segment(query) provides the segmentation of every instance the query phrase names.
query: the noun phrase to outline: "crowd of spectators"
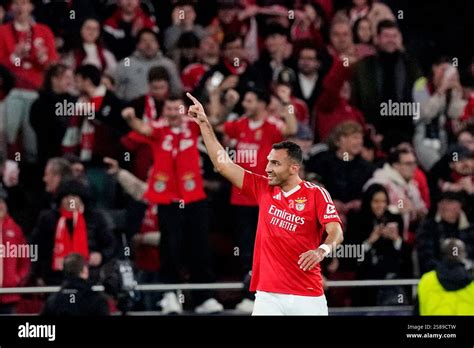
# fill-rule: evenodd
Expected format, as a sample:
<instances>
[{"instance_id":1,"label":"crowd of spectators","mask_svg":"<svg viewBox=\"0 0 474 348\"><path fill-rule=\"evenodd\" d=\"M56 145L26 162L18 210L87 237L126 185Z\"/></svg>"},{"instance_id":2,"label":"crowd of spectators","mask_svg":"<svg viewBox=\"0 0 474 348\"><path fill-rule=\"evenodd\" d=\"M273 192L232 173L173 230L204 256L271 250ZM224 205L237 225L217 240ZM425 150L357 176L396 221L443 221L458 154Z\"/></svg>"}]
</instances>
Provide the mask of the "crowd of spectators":
<instances>
[{"instance_id":1,"label":"crowd of spectators","mask_svg":"<svg viewBox=\"0 0 474 348\"><path fill-rule=\"evenodd\" d=\"M329 258L321 264L325 279L379 279L418 278L440 266L442 241L454 238L463 241L467 259L474 260L474 63L472 52L462 59L442 50L423 60L406 48L401 28L404 18L389 1L365 0L342 1L332 0L226 0L208 1L176 0L58 1L12 0L0 2L0 244L30 244L38 247L38 261L0 256L0 287L48 285L86 286L85 282L101 282L101 268L119 258L131 258L139 283L163 283L239 281L249 284L258 211L257 203L243 197L214 171L201 140L198 127L187 118L185 92L190 92L203 103L211 122L232 158L246 169L265 175L266 158L272 144L288 138L301 146L305 155L301 176L328 189L344 222L345 244L363 245L362 259ZM229 306L245 312L251 311L254 296L245 289L244 293L200 291L190 294L138 294L134 308L171 313L193 308L200 313L218 312ZM406 288L366 291L328 291L329 305L371 305L404 304L410 299ZM40 296L0 295L0 313L39 313L46 299ZM64 261L72 252L76 257L66 271L75 276L65 278ZM67 306L59 295L47 302L49 307Z\"/></svg>"}]
</instances>

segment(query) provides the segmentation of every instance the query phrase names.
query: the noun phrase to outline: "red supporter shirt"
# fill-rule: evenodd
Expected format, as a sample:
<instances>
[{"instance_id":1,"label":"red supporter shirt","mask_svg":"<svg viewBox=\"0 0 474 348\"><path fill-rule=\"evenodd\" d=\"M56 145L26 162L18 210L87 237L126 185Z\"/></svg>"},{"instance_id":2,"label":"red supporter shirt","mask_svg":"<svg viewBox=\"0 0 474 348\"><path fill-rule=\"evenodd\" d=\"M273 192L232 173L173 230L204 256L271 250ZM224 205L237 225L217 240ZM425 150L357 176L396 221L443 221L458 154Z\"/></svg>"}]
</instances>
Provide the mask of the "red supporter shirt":
<instances>
[{"instance_id":1,"label":"red supporter shirt","mask_svg":"<svg viewBox=\"0 0 474 348\"><path fill-rule=\"evenodd\" d=\"M241 192L259 202L259 217L255 245L250 290L306 296L319 296L324 295L319 263L313 270L305 271L299 268L298 262L301 254L311 249L315 249L322 243L325 232L325 224L332 222L338 222L342 224L329 193L322 187L307 181L303 181L289 192L283 192L279 186L270 186L266 177L245 171L243 185Z\"/></svg>"},{"instance_id":2,"label":"red supporter shirt","mask_svg":"<svg viewBox=\"0 0 474 348\"><path fill-rule=\"evenodd\" d=\"M24 32L16 30L14 24L11 22L0 26L0 64L4 65L8 70L14 74L16 80L15 87L30 90L38 90L42 85L45 71L50 64L56 62L59 58L55 45L54 35L48 26L38 23L34 23L29 31ZM28 52L25 56L21 58L15 55L16 46L21 42L29 48Z\"/></svg>"},{"instance_id":3,"label":"red supporter shirt","mask_svg":"<svg viewBox=\"0 0 474 348\"><path fill-rule=\"evenodd\" d=\"M206 197L203 187L203 182L201 172L199 152L197 146L200 130L198 125L191 120L184 118L181 127L169 127L167 119L163 118L158 121L150 123L153 127L153 132L149 137L143 136L135 132L129 133L130 137L135 141L148 143L152 149L154 161L152 171L148 181L148 188L144 195L144 199L154 204L169 204L183 200L185 204L205 199Z\"/></svg>"},{"instance_id":4,"label":"red supporter shirt","mask_svg":"<svg viewBox=\"0 0 474 348\"><path fill-rule=\"evenodd\" d=\"M294 107L295 116L298 122L304 125L309 125L310 117L309 111L307 106L305 102L301 99L292 96L290 102Z\"/></svg>"},{"instance_id":5,"label":"red supporter shirt","mask_svg":"<svg viewBox=\"0 0 474 348\"><path fill-rule=\"evenodd\" d=\"M267 157L271 150L273 144L283 140L282 130L283 122L275 117L269 116L264 121L258 122L252 121L245 116L237 120L224 123L224 131L227 136L237 141L235 149L235 153L229 153L232 160L243 168L258 174L265 175L265 169L268 162ZM257 206L256 199L239 194L239 190L232 186L231 201L231 205Z\"/></svg>"}]
</instances>

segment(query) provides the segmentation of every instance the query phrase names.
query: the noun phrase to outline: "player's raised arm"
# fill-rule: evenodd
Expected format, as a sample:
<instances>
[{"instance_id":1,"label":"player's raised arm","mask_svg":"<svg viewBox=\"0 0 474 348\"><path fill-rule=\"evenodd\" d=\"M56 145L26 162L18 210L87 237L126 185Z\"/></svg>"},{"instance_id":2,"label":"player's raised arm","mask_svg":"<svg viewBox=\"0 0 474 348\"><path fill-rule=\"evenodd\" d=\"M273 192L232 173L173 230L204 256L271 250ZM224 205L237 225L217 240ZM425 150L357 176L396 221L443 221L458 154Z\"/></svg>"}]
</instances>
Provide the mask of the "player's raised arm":
<instances>
[{"instance_id":1,"label":"player's raised arm","mask_svg":"<svg viewBox=\"0 0 474 348\"><path fill-rule=\"evenodd\" d=\"M208 154L216 170L227 179L235 186L240 189L242 188L244 175L244 169L233 162L232 161L225 150L219 142L201 104L196 98L189 93L185 94L192 100L193 104L189 107L188 114L199 125L204 142L208 152Z\"/></svg>"}]
</instances>

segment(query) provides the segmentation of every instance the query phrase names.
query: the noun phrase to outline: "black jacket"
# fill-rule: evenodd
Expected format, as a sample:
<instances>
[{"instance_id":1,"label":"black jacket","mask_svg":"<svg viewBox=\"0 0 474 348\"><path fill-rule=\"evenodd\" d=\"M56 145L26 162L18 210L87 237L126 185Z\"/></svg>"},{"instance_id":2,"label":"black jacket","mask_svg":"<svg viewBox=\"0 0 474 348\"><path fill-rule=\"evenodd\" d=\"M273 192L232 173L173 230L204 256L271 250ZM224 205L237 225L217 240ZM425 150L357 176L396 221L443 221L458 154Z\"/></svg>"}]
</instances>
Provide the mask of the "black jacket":
<instances>
[{"instance_id":1,"label":"black jacket","mask_svg":"<svg viewBox=\"0 0 474 348\"><path fill-rule=\"evenodd\" d=\"M47 285L59 285L63 280L62 272L52 270L52 261L55 238L56 228L57 223L60 217L59 210L48 210L41 213L33 233L32 243L38 246L38 260L32 263L32 274L34 278L42 278ZM108 262L113 257L116 242L110 226L102 212L95 210L87 209L84 214L88 236L89 253L94 252L99 252L102 256L102 264ZM91 280L97 280L100 267L90 267Z\"/></svg>"},{"instance_id":2,"label":"black jacket","mask_svg":"<svg viewBox=\"0 0 474 348\"><path fill-rule=\"evenodd\" d=\"M324 79L333 65L333 60L329 54L323 53L319 54L319 51L318 55L321 62L321 66L318 70L318 77L316 81L315 85L309 98L304 98L299 77L299 72L298 68L295 68L295 80L293 86L293 95L298 98L304 100L313 118L315 116L313 115L316 102L318 98L322 91Z\"/></svg>"},{"instance_id":3,"label":"black jacket","mask_svg":"<svg viewBox=\"0 0 474 348\"><path fill-rule=\"evenodd\" d=\"M373 165L365 160L360 156L355 157L352 161L344 161L338 157L334 151L327 151L310 158L305 164L305 171L308 173L315 173L320 181L331 194L332 198L344 202L348 202L361 197L363 185L371 178L375 169Z\"/></svg>"},{"instance_id":4,"label":"black jacket","mask_svg":"<svg viewBox=\"0 0 474 348\"><path fill-rule=\"evenodd\" d=\"M266 88L270 88L275 76L274 75L274 70L271 65L272 59L268 51L264 51L261 55L259 59L253 64L253 68L258 71L263 79L264 87ZM295 58L291 57L283 61L283 66L291 69L295 72L297 66Z\"/></svg>"},{"instance_id":5,"label":"black jacket","mask_svg":"<svg viewBox=\"0 0 474 348\"><path fill-rule=\"evenodd\" d=\"M415 82L422 75L415 61L404 53L385 54L381 51L375 55L364 58L356 64L352 81L352 99L353 103L358 109L362 111L368 123L373 124L379 133L384 135L387 148L392 145L396 145L401 141L410 141L413 134L413 118L408 116L400 117L381 116L381 103L388 103L388 98L395 102L412 102L412 89ZM386 63L390 61L392 65Z\"/></svg>"},{"instance_id":6,"label":"black jacket","mask_svg":"<svg viewBox=\"0 0 474 348\"><path fill-rule=\"evenodd\" d=\"M406 245L402 243L402 249L396 250L392 241L381 237L380 239L375 242L369 250L365 250L364 260L359 262L356 266L358 279L385 279L387 274L391 273L399 277L406 271ZM362 245L364 241L368 238L377 224L385 224L393 222L398 223L398 232L402 236L403 225L403 221L400 215L391 214L388 210L380 219L376 219L374 215L367 213L363 210L359 212L352 212L348 214L347 229L345 238L348 244ZM350 261L355 262L355 260Z\"/></svg>"},{"instance_id":7,"label":"black jacket","mask_svg":"<svg viewBox=\"0 0 474 348\"><path fill-rule=\"evenodd\" d=\"M474 225L470 224L465 228L459 228L458 224L452 224L442 221L437 221L436 217L430 217L425 219L417 231L416 238L416 244L420 268L420 272L423 274L434 269L440 264L441 256L440 246L442 241L447 238L456 238L462 240L466 245L466 250L469 258L474 260Z\"/></svg>"},{"instance_id":8,"label":"black jacket","mask_svg":"<svg viewBox=\"0 0 474 348\"><path fill-rule=\"evenodd\" d=\"M109 308L106 299L101 293L93 291L90 283L81 278L70 278L64 282L59 292L50 296L47 301L41 315L46 316L106 316L110 314Z\"/></svg>"},{"instance_id":9,"label":"black jacket","mask_svg":"<svg viewBox=\"0 0 474 348\"><path fill-rule=\"evenodd\" d=\"M110 157L119 159L119 160L123 158L123 149L120 145L120 138L131 130L125 120L122 117L121 112L126 105L124 101L120 99L111 91L107 91L104 97L100 109L96 112L95 119L91 122L95 125L94 148L94 152L92 161L100 165L104 165L102 161L104 157Z\"/></svg>"},{"instance_id":10,"label":"black jacket","mask_svg":"<svg viewBox=\"0 0 474 348\"><path fill-rule=\"evenodd\" d=\"M443 287L446 291L456 291L464 288L470 284L473 280L472 276L466 268L463 262L450 262L446 261L439 263L436 269L437 278Z\"/></svg>"},{"instance_id":11,"label":"black jacket","mask_svg":"<svg viewBox=\"0 0 474 348\"><path fill-rule=\"evenodd\" d=\"M238 84L235 89L240 95L242 100L246 91L250 88L258 88L262 89L265 87L260 73L253 65L249 65L243 73L239 76L239 80ZM207 95L206 86L208 79L212 77L215 72L220 72L225 78L233 74L226 65L222 59L219 63L214 66L204 74L194 92L199 96L203 97L203 96Z\"/></svg>"},{"instance_id":12,"label":"black jacket","mask_svg":"<svg viewBox=\"0 0 474 348\"><path fill-rule=\"evenodd\" d=\"M50 92L46 92L42 91L32 105L30 112L30 122L35 132L37 138L38 154L39 164L43 169L48 159L62 156L62 142L69 123L69 117L65 116L57 115L56 108L56 103L74 103L78 99L68 94L57 94Z\"/></svg>"}]
</instances>

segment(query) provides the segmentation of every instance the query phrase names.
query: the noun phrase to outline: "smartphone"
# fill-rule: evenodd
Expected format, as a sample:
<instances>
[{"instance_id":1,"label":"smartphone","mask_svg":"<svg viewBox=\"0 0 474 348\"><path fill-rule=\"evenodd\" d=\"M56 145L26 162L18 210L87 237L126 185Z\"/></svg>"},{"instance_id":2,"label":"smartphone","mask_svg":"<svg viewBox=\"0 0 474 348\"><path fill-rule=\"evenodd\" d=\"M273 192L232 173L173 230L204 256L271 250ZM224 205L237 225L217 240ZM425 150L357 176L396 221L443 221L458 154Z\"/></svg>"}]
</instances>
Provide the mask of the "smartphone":
<instances>
[{"instance_id":1,"label":"smartphone","mask_svg":"<svg viewBox=\"0 0 474 348\"><path fill-rule=\"evenodd\" d=\"M5 185L5 186L10 187L15 186L18 181L19 171L19 167L17 161L7 160L5 164L5 167L3 175L3 181Z\"/></svg>"},{"instance_id":2,"label":"smartphone","mask_svg":"<svg viewBox=\"0 0 474 348\"><path fill-rule=\"evenodd\" d=\"M444 79L447 80L448 80L454 76L457 70L454 66L451 65L445 70L444 75Z\"/></svg>"},{"instance_id":3,"label":"smartphone","mask_svg":"<svg viewBox=\"0 0 474 348\"><path fill-rule=\"evenodd\" d=\"M224 76L221 72L217 71L212 75L212 76L209 83L211 89L213 90L217 88L222 82L224 80Z\"/></svg>"}]
</instances>

